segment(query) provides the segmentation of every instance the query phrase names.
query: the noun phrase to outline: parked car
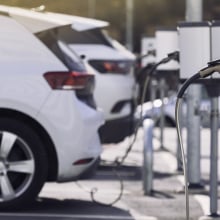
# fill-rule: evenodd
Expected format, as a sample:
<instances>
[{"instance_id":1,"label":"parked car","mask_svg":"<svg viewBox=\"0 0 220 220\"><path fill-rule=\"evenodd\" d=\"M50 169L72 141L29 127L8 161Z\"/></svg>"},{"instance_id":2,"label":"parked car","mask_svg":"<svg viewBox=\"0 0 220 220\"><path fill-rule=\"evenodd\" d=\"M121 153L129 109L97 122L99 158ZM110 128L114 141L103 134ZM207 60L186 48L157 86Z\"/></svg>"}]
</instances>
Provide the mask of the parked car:
<instances>
[{"instance_id":1,"label":"parked car","mask_svg":"<svg viewBox=\"0 0 220 220\"><path fill-rule=\"evenodd\" d=\"M116 143L121 141L126 137L130 135L134 132L135 122L134 118L135 102L137 95L137 87L134 74L134 68L135 56L118 42L110 37L103 29L109 24L106 22L93 19L87 19L79 17L48 12L42 14L62 21L68 19L73 21L73 24L68 26L61 26L55 29L50 29L47 33L49 32L59 40L66 44L69 49L79 55L95 74L96 78L96 85L94 95L98 105L103 111L106 122L100 129L100 135L103 143ZM36 35L41 39L46 34L44 30L43 32L37 32Z\"/></svg>"},{"instance_id":2,"label":"parked car","mask_svg":"<svg viewBox=\"0 0 220 220\"><path fill-rule=\"evenodd\" d=\"M82 58L86 66L93 72L95 72L96 84L94 92L94 96L98 106L103 110L105 120L105 124L101 127L99 131L102 143L116 143L121 141L126 137L133 133L136 121L134 117L135 103L138 91L133 70L135 60L135 56L114 39L110 38L107 34L103 32L102 28L108 26L108 22L75 16L48 12L37 12L33 10L5 6L1 9L7 12L14 18L21 23L45 43L46 35L51 36L64 45L59 49L64 50L64 53L68 53L67 57L75 57L76 54Z\"/></svg>"},{"instance_id":3,"label":"parked car","mask_svg":"<svg viewBox=\"0 0 220 220\"><path fill-rule=\"evenodd\" d=\"M88 169L92 169L98 159L102 150L98 133L98 129L102 125L104 120L102 112L98 111L92 96L94 85L94 75L88 74L82 63L75 57L74 65L70 70L68 63L73 57L59 57L50 51L46 46L21 24L24 11L19 11L21 14L14 18L10 14L5 7L0 7L0 21L1 25L0 34L0 138L1 142L0 147L0 208L17 208L21 206L25 206L37 196L43 185L47 181L54 181L61 182L79 179Z\"/></svg>"}]
</instances>

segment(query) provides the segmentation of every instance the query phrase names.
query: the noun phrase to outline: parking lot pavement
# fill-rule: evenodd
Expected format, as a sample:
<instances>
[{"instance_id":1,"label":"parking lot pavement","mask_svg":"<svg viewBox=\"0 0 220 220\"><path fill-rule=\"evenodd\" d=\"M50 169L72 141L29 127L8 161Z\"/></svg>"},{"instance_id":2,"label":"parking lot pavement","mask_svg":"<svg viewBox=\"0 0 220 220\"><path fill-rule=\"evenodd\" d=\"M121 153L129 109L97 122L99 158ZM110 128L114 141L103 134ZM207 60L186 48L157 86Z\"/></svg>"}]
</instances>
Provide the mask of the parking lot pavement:
<instances>
[{"instance_id":1,"label":"parking lot pavement","mask_svg":"<svg viewBox=\"0 0 220 220\"><path fill-rule=\"evenodd\" d=\"M117 176L113 171L114 169L113 162L115 158L123 156L131 142L129 138L117 145L107 145L103 146L102 162L94 178L87 180L81 180L77 182L64 183L60 184L54 183L49 183L45 185L34 205L28 209L18 212L0 213L0 219L25 219L33 220L42 219L56 219L60 220L73 219L86 220L84 219L111 220L180 220L185 219L185 197L183 192L182 173L176 172L176 160L174 156L176 151L176 130L166 128L164 144L166 150L159 150L160 143L158 141L159 133L158 129L155 129L154 144L154 174L152 195L144 195L143 188L142 172L143 154L143 131L140 129L134 146L122 166L117 169L117 173L123 181L123 194L120 200L111 206L107 204L111 204L120 195L121 185ZM208 185L201 193L195 192L190 192L190 219L196 220L208 213L209 209L209 200L207 195L207 191ZM205 133L206 140L203 140L202 158L202 164L208 162L203 160L208 160L208 151L206 146L208 135ZM206 184L208 181L208 167L202 170L202 177ZM91 198L91 191L95 189L94 202Z\"/></svg>"},{"instance_id":2,"label":"parking lot pavement","mask_svg":"<svg viewBox=\"0 0 220 220\"><path fill-rule=\"evenodd\" d=\"M142 216L152 216L158 219L185 219L185 196L183 192L184 188L182 173L177 172L177 162L176 158L177 144L177 136L175 128L166 128L164 131L164 144L165 150L160 149L161 144L159 142L160 138L160 130L156 128L154 131L154 137L153 141L154 149L154 169L153 192L152 196L144 196L143 193L142 181L140 178L139 182L134 184L125 182L126 188L130 193L124 195L122 201L130 208L134 210ZM201 216L206 217L209 213L209 209L210 199L208 195L209 191L210 143L210 129L201 129L201 182L204 186L204 189L190 191L190 219L199 219ZM134 163L141 167L142 166L143 152L143 134L140 132L134 148L125 163ZM183 130L183 135L184 145L186 148L186 130ZM110 151L105 154L106 158L111 156ZM124 144L117 147L123 148ZM220 200L217 205L220 207ZM219 173L220 176L220 169L218 169ZM119 152L123 151L121 148Z\"/></svg>"},{"instance_id":3,"label":"parking lot pavement","mask_svg":"<svg viewBox=\"0 0 220 220\"><path fill-rule=\"evenodd\" d=\"M197 201L202 210L202 215L205 220L210 213L210 203L211 203L209 195L210 185L210 151L211 147L210 138L211 130L208 128L201 128L201 140L200 145L201 143L200 150L201 150L200 161L201 171L200 169L201 177L201 183L204 187L204 189L191 189L190 191L191 197ZM174 163L173 164L177 163L175 158L177 149L177 140L176 129L174 128L166 128L164 132L164 145L171 156L171 158L173 154ZM184 128L182 133L184 145L186 156L187 158L186 140L187 132L185 128ZM158 139L160 135L160 131L159 129L155 129L155 134L156 140ZM177 177L178 181L179 181L183 184L184 180L182 175L178 175ZM220 177L220 165L218 162L218 177ZM220 210L220 199L218 199L217 205L219 210ZM218 133L218 138L220 141L220 130ZM220 155L220 151L218 151L218 159ZM212 218L215 219L220 219L218 218ZM175 164L175 166L173 168L177 166Z\"/></svg>"}]
</instances>

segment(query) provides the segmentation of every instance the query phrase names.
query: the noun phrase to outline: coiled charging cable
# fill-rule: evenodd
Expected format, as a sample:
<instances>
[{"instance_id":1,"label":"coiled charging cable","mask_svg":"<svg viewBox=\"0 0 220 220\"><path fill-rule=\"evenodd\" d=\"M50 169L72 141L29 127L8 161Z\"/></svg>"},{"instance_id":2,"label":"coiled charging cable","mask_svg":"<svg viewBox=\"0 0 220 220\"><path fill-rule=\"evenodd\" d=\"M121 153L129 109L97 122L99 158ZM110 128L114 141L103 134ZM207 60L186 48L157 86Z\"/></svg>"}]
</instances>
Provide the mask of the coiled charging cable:
<instances>
[{"instance_id":1,"label":"coiled charging cable","mask_svg":"<svg viewBox=\"0 0 220 220\"><path fill-rule=\"evenodd\" d=\"M77 184L79 187L90 193L91 198L94 203L105 206L111 206L113 205L120 200L123 194L124 186L123 187L123 182L121 177L116 171L116 169L120 167L124 162L131 150L136 140L139 127L142 125L143 119L143 105L147 89L150 79L159 65L164 64L170 61L170 60L174 60L179 61L179 53L180 52L176 51L175 52L168 54L169 55L157 63L153 65L147 74L147 76L144 82L143 93L142 91L141 98L141 103L140 118L135 128L134 137L131 143L128 147L125 153L122 157L118 157L110 164L112 164L114 168L113 170L120 182L120 192L118 196L112 202L108 203L104 203L100 202L95 199L95 194L96 194L98 190L97 188L93 188L92 190L86 189L78 183ZM142 69L139 73L140 74L141 74L147 70L147 67Z\"/></svg>"},{"instance_id":2,"label":"coiled charging cable","mask_svg":"<svg viewBox=\"0 0 220 220\"><path fill-rule=\"evenodd\" d=\"M197 73L191 77L187 80L185 82L180 89L177 95L177 98L175 108L175 114L176 126L179 143L180 143L181 153L183 164L184 179L185 195L186 218L186 220L189 220L189 201L188 182L188 176L186 168L186 163L184 150L182 138L180 130L179 113L179 108L184 94L189 85L196 82L197 80L201 78L205 78L211 75L215 72L219 72L220 74L220 60L216 60L216 61L209 62L207 67L201 70Z\"/></svg>"},{"instance_id":3,"label":"coiled charging cable","mask_svg":"<svg viewBox=\"0 0 220 220\"><path fill-rule=\"evenodd\" d=\"M132 142L126 151L125 155L120 159L118 158L116 158L117 163L122 164L123 164L124 160L126 159L134 144L136 139L138 130L144 119L143 116L143 106L145 99L145 97L149 83L150 80L159 65L168 63L169 61L174 60L179 61L179 52L177 51L170 53L164 58L157 63L153 65L147 74L146 78L144 82L143 91L141 95L141 102L140 107L141 105L140 114L140 118L136 126L134 134L134 138ZM147 66L146 66L138 73L141 74L147 70Z\"/></svg>"}]
</instances>

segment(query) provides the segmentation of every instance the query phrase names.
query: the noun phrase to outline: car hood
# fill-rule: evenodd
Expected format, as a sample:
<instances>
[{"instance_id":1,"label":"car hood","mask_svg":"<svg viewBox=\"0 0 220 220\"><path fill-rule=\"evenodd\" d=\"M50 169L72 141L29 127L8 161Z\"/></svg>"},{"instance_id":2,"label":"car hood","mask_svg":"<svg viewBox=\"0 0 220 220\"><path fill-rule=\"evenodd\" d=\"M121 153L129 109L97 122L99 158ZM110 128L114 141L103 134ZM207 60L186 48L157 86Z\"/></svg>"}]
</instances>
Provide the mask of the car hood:
<instances>
[{"instance_id":1,"label":"car hood","mask_svg":"<svg viewBox=\"0 0 220 220\"><path fill-rule=\"evenodd\" d=\"M3 13L8 15L16 20L21 24L23 25L33 33L35 33L54 28L67 25L71 25L72 28L77 31L83 31L97 28L101 28L109 25L109 23L104 21L76 16L62 14L49 12L38 12L34 10L0 5L0 13Z\"/></svg>"}]
</instances>

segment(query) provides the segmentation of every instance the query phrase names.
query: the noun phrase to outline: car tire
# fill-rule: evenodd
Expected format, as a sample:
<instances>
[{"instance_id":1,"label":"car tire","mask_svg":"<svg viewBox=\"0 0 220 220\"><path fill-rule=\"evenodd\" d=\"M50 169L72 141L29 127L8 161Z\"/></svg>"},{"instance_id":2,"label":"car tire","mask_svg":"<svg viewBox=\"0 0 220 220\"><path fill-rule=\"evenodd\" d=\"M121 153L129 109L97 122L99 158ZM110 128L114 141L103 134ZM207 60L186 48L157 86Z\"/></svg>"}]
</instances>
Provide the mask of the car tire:
<instances>
[{"instance_id":1,"label":"car tire","mask_svg":"<svg viewBox=\"0 0 220 220\"><path fill-rule=\"evenodd\" d=\"M25 123L14 119L6 118L0 118L0 209L15 209L23 207L27 207L34 199L37 196L46 180L48 171L47 158L46 153L44 149L41 141L37 134Z\"/></svg>"}]
</instances>

